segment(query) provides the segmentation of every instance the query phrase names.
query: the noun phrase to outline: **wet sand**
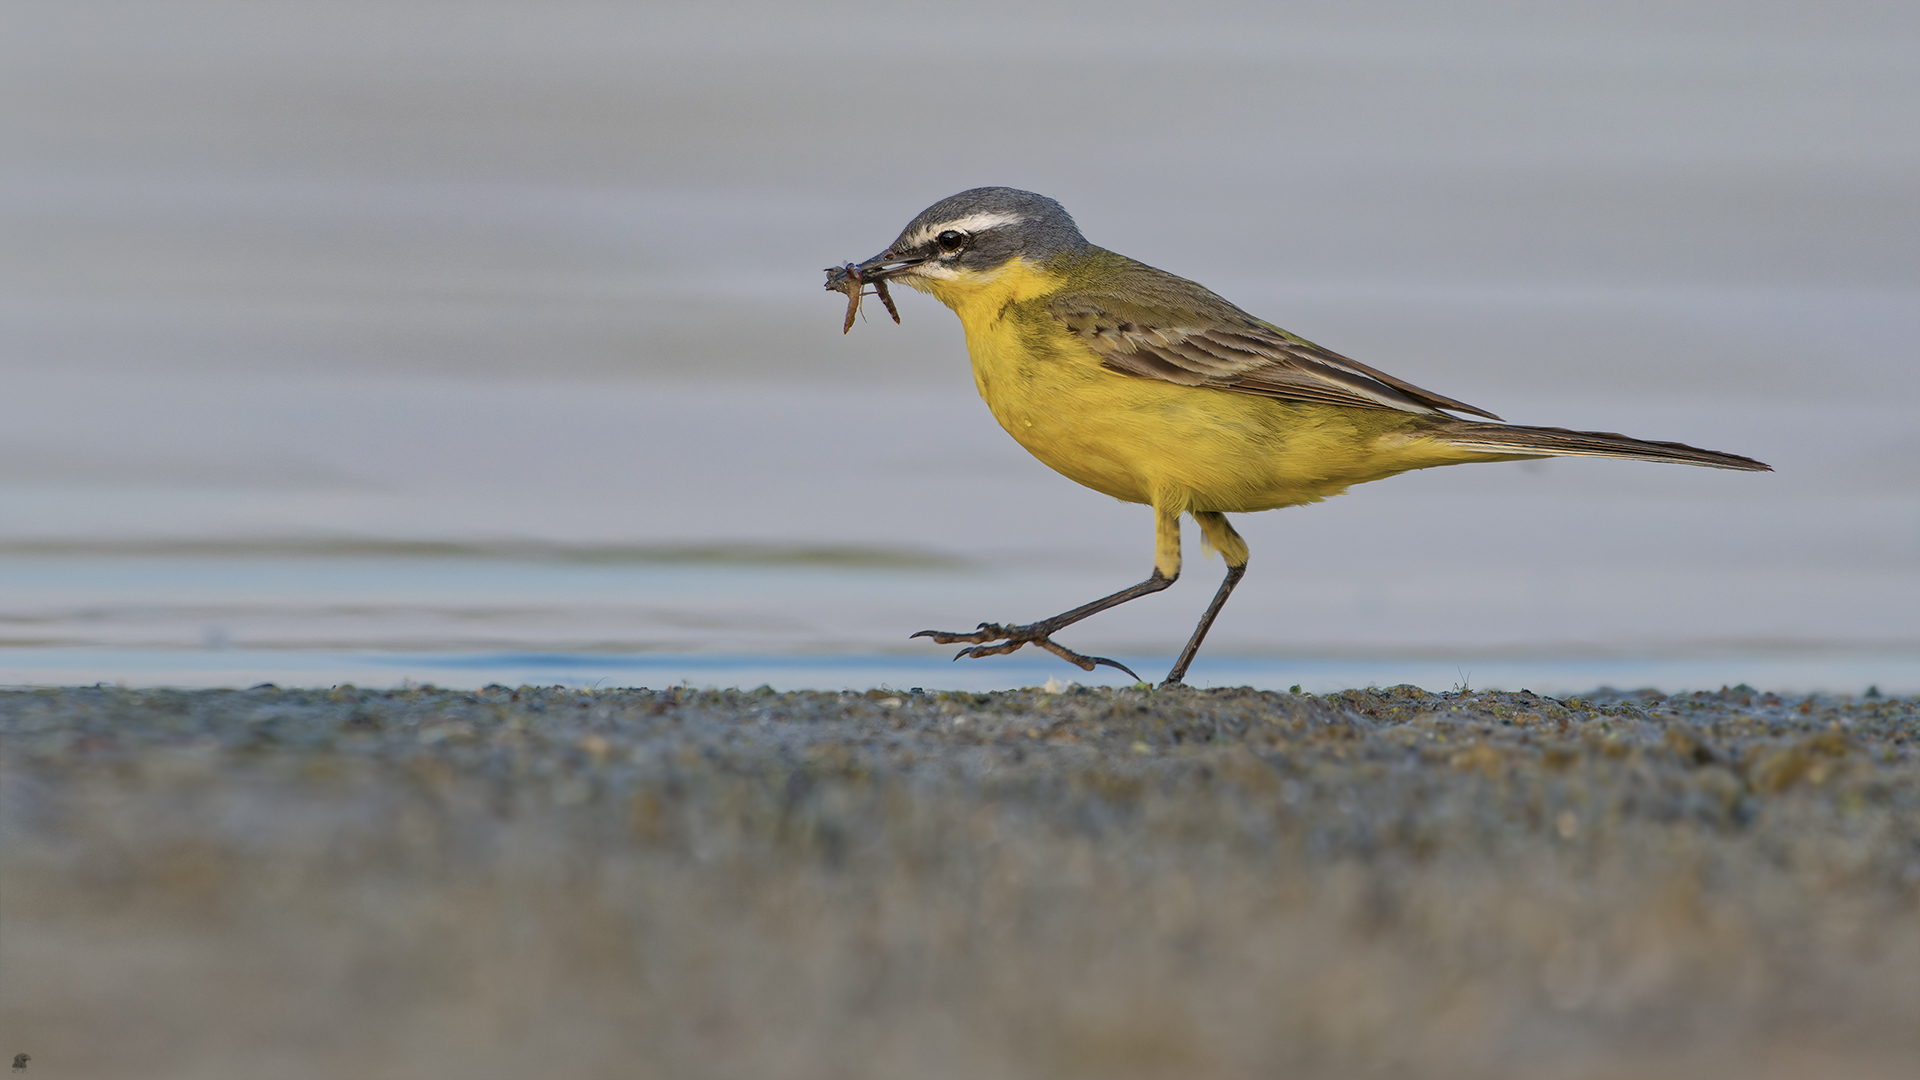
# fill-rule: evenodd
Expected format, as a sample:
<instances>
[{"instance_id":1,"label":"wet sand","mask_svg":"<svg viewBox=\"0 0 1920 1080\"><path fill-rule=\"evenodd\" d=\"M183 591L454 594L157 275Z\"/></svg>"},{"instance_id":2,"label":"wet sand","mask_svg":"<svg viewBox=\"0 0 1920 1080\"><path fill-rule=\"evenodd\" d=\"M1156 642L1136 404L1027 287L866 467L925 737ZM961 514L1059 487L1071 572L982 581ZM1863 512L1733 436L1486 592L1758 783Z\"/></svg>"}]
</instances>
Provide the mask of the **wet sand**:
<instances>
[{"instance_id":1,"label":"wet sand","mask_svg":"<svg viewBox=\"0 0 1920 1080\"><path fill-rule=\"evenodd\" d=\"M715 1077L1900 1076L1920 1052L1920 699L1781 697L1744 688L1681 696L1603 693L1557 701L1524 693L1431 693L1405 686L1334 694L1076 688L990 693L489 689L175 691L81 688L1 693L0 1051L32 1053L35 1075L117 1077L638 1075Z\"/></svg>"}]
</instances>

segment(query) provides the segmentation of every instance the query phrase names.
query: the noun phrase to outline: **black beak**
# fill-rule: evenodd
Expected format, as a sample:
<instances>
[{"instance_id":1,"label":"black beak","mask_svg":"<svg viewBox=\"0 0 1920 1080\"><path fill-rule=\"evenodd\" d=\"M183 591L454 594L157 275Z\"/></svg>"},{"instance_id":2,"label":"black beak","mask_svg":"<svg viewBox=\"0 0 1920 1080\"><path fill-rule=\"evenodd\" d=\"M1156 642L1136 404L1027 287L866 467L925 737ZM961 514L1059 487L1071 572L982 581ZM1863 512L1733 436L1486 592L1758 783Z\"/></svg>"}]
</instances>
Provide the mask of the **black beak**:
<instances>
[{"instance_id":1,"label":"black beak","mask_svg":"<svg viewBox=\"0 0 1920 1080\"><path fill-rule=\"evenodd\" d=\"M858 264L849 264L825 269L828 277L825 287L828 291L845 291L845 283L849 277L855 277L863 283L883 281L898 275L911 267L926 261L926 255L896 255L890 252L884 252Z\"/></svg>"}]
</instances>

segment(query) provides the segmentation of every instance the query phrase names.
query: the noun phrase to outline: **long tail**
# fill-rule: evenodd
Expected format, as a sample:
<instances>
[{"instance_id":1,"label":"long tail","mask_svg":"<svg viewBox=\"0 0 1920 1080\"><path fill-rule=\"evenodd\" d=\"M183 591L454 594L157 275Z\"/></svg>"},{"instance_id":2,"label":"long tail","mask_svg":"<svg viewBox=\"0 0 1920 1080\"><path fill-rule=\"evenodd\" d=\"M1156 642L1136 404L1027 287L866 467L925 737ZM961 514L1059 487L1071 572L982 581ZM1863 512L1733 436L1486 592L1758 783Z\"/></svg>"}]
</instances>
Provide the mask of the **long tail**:
<instances>
[{"instance_id":1,"label":"long tail","mask_svg":"<svg viewBox=\"0 0 1920 1080\"><path fill-rule=\"evenodd\" d=\"M1644 441L1615 433L1578 431L1556 428L1531 427L1461 420L1443 427L1433 434L1437 439L1459 448L1499 454L1617 458L1684 464L1747 471L1772 471L1770 466L1748 457L1697 448L1680 443Z\"/></svg>"}]
</instances>

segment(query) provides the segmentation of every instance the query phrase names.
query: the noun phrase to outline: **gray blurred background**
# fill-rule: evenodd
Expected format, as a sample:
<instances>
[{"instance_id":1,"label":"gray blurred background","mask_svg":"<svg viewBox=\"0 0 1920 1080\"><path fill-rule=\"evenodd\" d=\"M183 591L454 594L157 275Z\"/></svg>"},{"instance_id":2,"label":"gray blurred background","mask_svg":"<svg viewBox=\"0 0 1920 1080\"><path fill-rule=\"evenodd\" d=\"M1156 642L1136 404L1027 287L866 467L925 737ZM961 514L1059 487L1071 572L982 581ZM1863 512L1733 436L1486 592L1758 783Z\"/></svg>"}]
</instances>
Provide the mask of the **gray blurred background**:
<instances>
[{"instance_id":1,"label":"gray blurred background","mask_svg":"<svg viewBox=\"0 0 1920 1080\"><path fill-rule=\"evenodd\" d=\"M247 679L294 655L467 657L471 682L494 677L484 656L946 657L906 633L1042 616L1137 580L1150 567L1150 514L1078 488L1026 457L976 400L956 319L927 297L902 296L903 326L872 317L845 337L819 269L875 253L923 206L971 185L1008 184L1059 197L1093 241L1206 283L1244 307L1360 360L1520 422L1612 430L1754 455L1777 466L1773 476L1582 460L1444 470L1367 486L1330 504L1242 518L1254 563L1201 664L1347 661L1583 664L1577 679L1616 681L1604 665L1680 657L1799 682L1920 682L1920 427L1912 416L1920 369L1920 9L1911 4L1180 4L254 2L5 2L0 41L0 274L0 681ZM1220 572L1192 543L1182 585L1075 630L1073 645L1159 658L1177 649Z\"/></svg>"}]
</instances>

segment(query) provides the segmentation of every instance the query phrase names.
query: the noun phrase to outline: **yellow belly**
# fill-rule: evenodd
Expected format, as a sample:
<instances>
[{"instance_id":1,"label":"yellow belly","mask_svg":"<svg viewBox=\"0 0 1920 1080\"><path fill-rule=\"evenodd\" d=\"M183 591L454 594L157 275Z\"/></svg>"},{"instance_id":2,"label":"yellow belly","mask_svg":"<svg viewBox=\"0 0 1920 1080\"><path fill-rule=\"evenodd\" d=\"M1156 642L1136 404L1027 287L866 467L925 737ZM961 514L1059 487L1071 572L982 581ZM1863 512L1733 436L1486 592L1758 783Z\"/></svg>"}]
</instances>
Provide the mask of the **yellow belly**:
<instances>
[{"instance_id":1,"label":"yellow belly","mask_svg":"<svg viewBox=\"0 0 1920 1080\"><path fill-rule=\"evenodd\" d=\"M1039 342L1006 319L993 325L968 325L967 340L978 390L1000 424L1043 463L1079 483L1125 501L1151 504L1177 513L1194 511L1247 512L1315 502L1360 483L1419 468L1489 459L1488 455L1454 449L1413 431L1420 419L1410 413L1284 402L1265 397L1128 376L1103 368L1097 356L1066 334Z\"/></svg>"},{"instance_id":2,"label":"yellow belly","mask_svg":"<svg viewBox=\"0 0 1920 1080\"><path fill-rule=\"evenodd\" d=\"M1424 418L1405 412L1286 402L1250 394L1176 384L1113 372L1039 306L1054 282L1017 262L993 275L913 283L953 308L962 321L978 390L999 423L1039 460L1072 480L1124 501L1149 504L1176 514L1195 511L1250 512L1319 501L1360 483L1431 466L1500 459L1496 455L1460 450L1423 435Z\"/></svg>"}]
</instances>

